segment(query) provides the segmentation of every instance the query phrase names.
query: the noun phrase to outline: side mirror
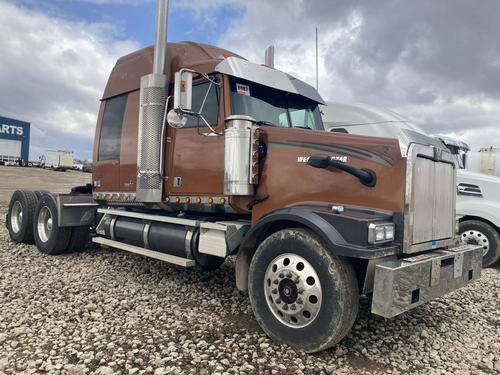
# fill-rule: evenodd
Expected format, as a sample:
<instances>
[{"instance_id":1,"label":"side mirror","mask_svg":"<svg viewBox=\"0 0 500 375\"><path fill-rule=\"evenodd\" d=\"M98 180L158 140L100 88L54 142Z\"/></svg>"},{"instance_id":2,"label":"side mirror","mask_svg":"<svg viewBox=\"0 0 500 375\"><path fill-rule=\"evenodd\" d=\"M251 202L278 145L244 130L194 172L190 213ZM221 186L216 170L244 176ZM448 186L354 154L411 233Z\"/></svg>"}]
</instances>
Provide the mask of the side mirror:
<instances>
[{"instance_id":1,"label":"side mirror","mask_svg":"<svg viewBox=\"0 0 500 375\"><path fill-rule=\"evenodd\" d=\"M181 70L175 73L174 94L174 109L178 109L192 111L192 88L193 72L191 71L181 69Z\"/></svg>"}]
</instances>

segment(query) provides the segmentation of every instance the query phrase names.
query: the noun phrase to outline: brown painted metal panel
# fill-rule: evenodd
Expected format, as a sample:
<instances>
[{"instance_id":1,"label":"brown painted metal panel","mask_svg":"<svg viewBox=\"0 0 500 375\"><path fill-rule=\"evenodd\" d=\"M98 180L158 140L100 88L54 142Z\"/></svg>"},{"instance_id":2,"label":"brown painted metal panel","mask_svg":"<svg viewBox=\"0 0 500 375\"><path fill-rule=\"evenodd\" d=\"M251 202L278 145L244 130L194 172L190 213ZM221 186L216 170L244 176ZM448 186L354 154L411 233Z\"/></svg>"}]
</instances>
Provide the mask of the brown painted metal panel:
<instances>
[{"instance_id":1,"label":"brown painted metal panel","mask_svg":"<svg viewBox=\"0 0 500 375\"><path fill-rule=\"evenodd\" d=\"M308 202L318 202L330 204L344 204L403 212L404 206L406 159L401 157L398 141L390 139L358 136L308 130L263 126L264 138L267 145L267 153L263 165L257 195L269 195L268 199L256 205L251 213L254 222L267 213L276 209ZM334 168L322 169L314 168L302 162L298 162L298 158L321 154L333 156L347 156L347 164L360 168L370 168L377 173L377 185L372 188L364 186L354 176Z\"/></svg>"},{"instance_id":2,"label":"brown painted metal panel","mask_svg":"<svg viewBox=\"0 0 500 375\"><path fill-rule=\"evenodd\" d=\"M164 190L165 195L222 195L224 188L224 136L204 136L199 134L197 128L189 128L177 129L169 128L167 134L167 150L165 163L168 172ZM227 95L224 88L228 86L223 81L221 86L218 124L215 130L222 133L224 129L224 120L228 108L225 104L227 100ZM200 125L199 132L204 133L211 132L206 126ZM175 177L181 177L182 186L174 186Z\"/></svg>"},{"instance_id":3,"label":"brown painted metal panel","mask_svg":"<svg viewBox=\"0 0 500 375\"><path fill-rule=\"evenodd\" d=\"M140 78L145 75L152 73L154 48L151 46L120 58L113 69L107 83L103 96L103 98L107 98L131 91L140 89ZM200 72L208 73L213 72L216 65L221 61L220 57L239 56L227 50L205 44L190 42L180 42L178 43L167 43L167 57L166 61L170 66L170 71L175 72L182 68L190 68ZM173 79L173 73L171 78L171 82Z\"/></svg>"}]
</instances>

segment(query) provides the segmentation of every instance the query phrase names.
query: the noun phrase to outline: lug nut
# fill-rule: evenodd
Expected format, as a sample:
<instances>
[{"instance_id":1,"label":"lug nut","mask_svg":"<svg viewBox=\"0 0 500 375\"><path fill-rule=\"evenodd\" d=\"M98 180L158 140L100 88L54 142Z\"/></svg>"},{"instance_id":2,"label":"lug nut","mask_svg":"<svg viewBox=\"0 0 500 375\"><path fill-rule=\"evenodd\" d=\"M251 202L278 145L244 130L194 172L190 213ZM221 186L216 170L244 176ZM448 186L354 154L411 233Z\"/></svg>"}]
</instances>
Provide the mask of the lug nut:
<instances>
[{"instance_id":1,"label":"lug nut","mask_svg":"<svg viewBox=\"0 0 500 375\"><path fill-rule=\"evenodd\" d=\"M279 298L278 297L275 301L276 304L280 304L281 303L281 299Z\"/></svg>"},{"instance_id":2,"label":"lug nut","mask_svg":"<svg viewBox=\"0 0 500 375\"><path fill-rule=\"evenodd\" d=\"M277 294L278 292L276 288L272 290L273 295L274 294Z\"/></svg>"},{"instance_id":3,"label":"lug nut","mask_svg":"<svg viewBox=\"0 0 500 375\"><path fill-rule=\"evenodd\" d=\"M284 311L288 310L288 306L289 305L285 304L282 306L283 310L286 310Z\"/></svg>"},{"instance_id":4,"label":"lug nut","mask_svg":"<svg viewBox=\"0 0 500 375\"><path fill-rule=\"evenodd\" d=\"M299 288L298 291L299 294L302 294L305 290L303 288Z\"/></svg>"},{"instance_id":5,"label":"lug nut","mask_svg":"<svg viewBox=\"0 0 500 375\"><path fill-rule=\"evenodd\" d=\"M291 278L292 277L292 273L290 272L288 272L286 276L287 278Z\"/></svg>"},{"instance_id":6,"label":"lug nut","mask_svg":"<svg viewBox=\"0 0 500 375\"><path fill-rule=\"evenodd\" d=\"M303 302L303 301L300 297L299 298L298 297L296 301L298 304L302 304Z\"/></svg>"},{"instance_id":7,"label":"lug nut","mask_svg":"<svg viewBox=\"0 0 500 375\"><path fill-rule=\"evenodd\" d=\"M290 306L291 310L296 310L296 306L297 305L293 304Z\"/></svg>"},{"instance_id":8,"label":"lug nut","mask_svg":"<svg viewBox=\"0 0 500 375\"><path fill-rule=\"evenodd\" d=\"M297 276L294 281L295 284L298 284L300 280L300 278L301 277Z\"/></svg>"},{"instance_id":9,"label":"lug nut","mask_svg":"<svg viewBox=\"0 0 500 375\"><path fill-rule=\"evenodd\" d=\"M280 278L284 278L284 274L282 273L280 273L279 276Z\"/></svg>"},{"instance_id":10,"label":"lug nut","mask_svg":"<svg viewBox=\"0 0 500 375\"><path fill-rule=\"evenodd\" d=\"M273 282L275 284L279 284L279 282L276 278Z\"/></svg>"}]
</instances>

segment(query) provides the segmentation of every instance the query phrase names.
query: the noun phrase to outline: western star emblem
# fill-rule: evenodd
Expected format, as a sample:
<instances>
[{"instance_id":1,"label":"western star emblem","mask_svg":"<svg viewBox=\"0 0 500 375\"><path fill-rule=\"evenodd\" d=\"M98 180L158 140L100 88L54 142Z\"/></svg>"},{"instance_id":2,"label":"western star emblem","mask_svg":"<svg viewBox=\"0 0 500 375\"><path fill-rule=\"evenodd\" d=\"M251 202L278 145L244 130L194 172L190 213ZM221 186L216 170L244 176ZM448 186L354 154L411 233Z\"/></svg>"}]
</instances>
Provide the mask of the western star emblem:
<instances>
[{"instance_id":1,"label":"western star emblem","mask_svg":"<svg viewBox=\"0 0 500 375\"><path fill-rule=\"evenodd\" d=\"M339 161L343 163L346 163L347 161L347 156L342 155L338 155L336 156L330 156L331 160ZM298 157L297 158L297 162L300 163L307 163L310 157L308 156L300 156Z\"/></svg>"}]
</instances>

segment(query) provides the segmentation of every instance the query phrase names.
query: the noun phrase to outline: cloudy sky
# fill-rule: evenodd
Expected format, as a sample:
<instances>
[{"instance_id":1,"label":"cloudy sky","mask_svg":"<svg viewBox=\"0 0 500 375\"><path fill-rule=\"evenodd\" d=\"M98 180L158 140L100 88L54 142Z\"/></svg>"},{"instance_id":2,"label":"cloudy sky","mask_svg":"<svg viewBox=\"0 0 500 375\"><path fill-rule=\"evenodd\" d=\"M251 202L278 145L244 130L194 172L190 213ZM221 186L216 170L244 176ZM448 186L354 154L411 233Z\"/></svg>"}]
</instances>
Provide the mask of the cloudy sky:
<instances>
[{"instance_id":1,"label":"cloudy sky","mask_svg":"<svg viewBox=\"0 0 500 375\"><path fill-rule=\"evenodd\" d=\"M424 0L416 1L394 0L363 1L343 0L294 0L280 1L258 0L170 0L169 41L194 40L217 45L234 51L255 62L262 62L264 48L273 43L276 47L276 67L315 84L315 60L314 49L315 27L319 28L320 72L319 91L325 99L344 102L362 102L392 109L409 118L431 133L447 134L461 138L475 148L492 145L500 148L500 0ZM155 18L155 0L0 0L0 115L32 122L31 159L36 158L45 148L66 148L74 150L78 157L90 159L98 102L109 74L117 57L152 43Z\"/></svg>"}]
</instances>

